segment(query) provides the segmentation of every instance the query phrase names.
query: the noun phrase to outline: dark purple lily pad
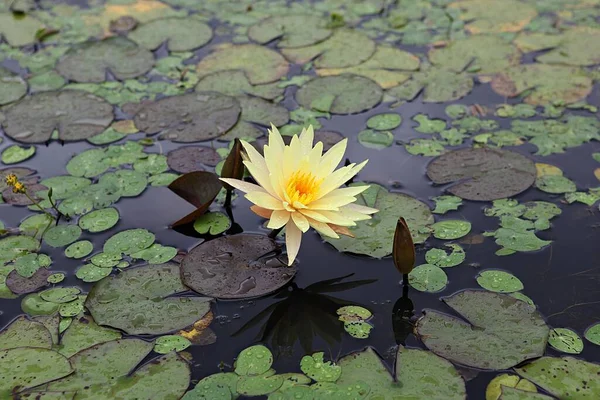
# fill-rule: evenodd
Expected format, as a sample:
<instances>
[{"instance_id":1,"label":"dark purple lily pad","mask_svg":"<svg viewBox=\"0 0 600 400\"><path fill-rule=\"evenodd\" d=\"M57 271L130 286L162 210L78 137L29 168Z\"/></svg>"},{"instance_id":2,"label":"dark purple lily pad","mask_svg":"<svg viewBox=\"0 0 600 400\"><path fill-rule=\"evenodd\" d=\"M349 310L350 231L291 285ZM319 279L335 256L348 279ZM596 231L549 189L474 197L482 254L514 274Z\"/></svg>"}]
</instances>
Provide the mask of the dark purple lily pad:
<instances>
[{"instance_id":1,"label":"dark purple lily pad","mask_svg":"<svg viewBox=\"0 0 600 400\"><path fill-rule=\"evenodd\" d=\"M215 167L220 162L221 158L217 152L213 148L201 146L186 146L174 150L168 153L167 158L168 167L173 170L179 173L187 173L197 171L204 171L204 165Z\"/></svg>"},{"instance_id":2,"label":"dark purple lily pad","mask_svg":"<svg viewBox=\"0 0 600 400\"><path fill-rule=\"evenodd\" d=\"M443 184L454 183L446 191L464 199L478 201L488 201L515 196L529 188L535 182L536 174L536 168L534 162L522 155L512 151L487 148L467 148L453 151L442 155L433 160L427 167L427 175L435 184Z\"/></svg>"},{"instance_id":3,"label":"dark purple lily pad","mask_svg":"<svg viewBox=\"0 0 600 400\"><path fill-rule=\"evenodd\" d=\"M199 293L209 296L224 299L237 299L263 296L278 290L292 280L297 271L295 267L288 267L278 257L278 247L274 240L262 235L248 234L237 234L237 235L221 237L204 243L191 250L181 263L181 273L184 284Z\"/></svg>"},{"instance_id":4,"label":"dark purple lily pad","mask_svg":"<svg viewBox=\"0 0 600 400\"><path fill-rule=\"evenodd\" d=\"M22 294L31 293L44 286L48 285L47 278L53 273L45 268L39 268L30 278L26 278L18 274L16 270L11 271L6 278L6 285L14 294Z\"/></svg>"},{"instance_id":5,"label":"dark purple lily pad","mask_svg":"<svg viewBox=\"0 0 600 400\"><path fill-rule=\"evenodd\" d=\"M19 102L9 106L4 113L6 118L2 123L5 133L14 140L26 143L44 143L50 139L54 131L58 130L58 139L66 141L73 141L84 140L103 132L113 120L113 107L100 97L82 91L70 90L65 90L58 92L54 91L38 93L28 97Z\"/></svg>"},{"instance_id":6,"label":"dark purple lily pad","mask_svg":"<svg viewBox=\"0 0 600 400\"><path fill-rule=\"evenodd\" d=\"M224 134L236 124L241 112L240 102L233 97L214 92L197 92L178 96L167 97L152 103L145 105L138 110L134 118L135 125L141 131L150 134L162 133L161 138L167 139L177 142L195 142L213 139Z\"/></svg>"}]
</instances>

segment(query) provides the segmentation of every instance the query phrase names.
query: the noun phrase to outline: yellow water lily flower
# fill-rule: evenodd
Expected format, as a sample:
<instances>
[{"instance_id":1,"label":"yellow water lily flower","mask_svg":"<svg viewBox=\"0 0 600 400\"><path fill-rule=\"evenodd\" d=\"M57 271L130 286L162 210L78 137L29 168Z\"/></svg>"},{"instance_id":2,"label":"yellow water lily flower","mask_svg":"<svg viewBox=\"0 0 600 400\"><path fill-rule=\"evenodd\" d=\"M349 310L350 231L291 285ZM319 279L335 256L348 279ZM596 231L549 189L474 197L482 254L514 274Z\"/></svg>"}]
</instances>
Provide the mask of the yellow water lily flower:
<instances>
[{"instance_id":1,"label":"yellow water lily flower","mask_svg":"<svg viewBox=\"0 0 600 400\"><path fill-rule=\"evenodd\" d=\"M254 204L251 208L258 215L269 219L267 227L271 229L278 229L284 227L289 265L293 263L299 251L302 234L311 227L327 237L338 238L338 233L351 235L347 227L355 226L357 221L369 219L378 210L353 203L357 200L356 196L366 190L368 186L339 187L353 177L364 167L368 160L357 165L351 164L336 170L346 150L347 139L343 139L323 155L323 142L318 142L313 148L314 134L312 126L302 130L300 136L294 135L289 145L285 145L282 137L276 127L272 126L269 132L268 144L263 148L264 158L249 142L241 141L245 151L244 164L258 185L239 180L222 178L221 180L246 193L245 197Z\"/></svg>"}]
</instances>

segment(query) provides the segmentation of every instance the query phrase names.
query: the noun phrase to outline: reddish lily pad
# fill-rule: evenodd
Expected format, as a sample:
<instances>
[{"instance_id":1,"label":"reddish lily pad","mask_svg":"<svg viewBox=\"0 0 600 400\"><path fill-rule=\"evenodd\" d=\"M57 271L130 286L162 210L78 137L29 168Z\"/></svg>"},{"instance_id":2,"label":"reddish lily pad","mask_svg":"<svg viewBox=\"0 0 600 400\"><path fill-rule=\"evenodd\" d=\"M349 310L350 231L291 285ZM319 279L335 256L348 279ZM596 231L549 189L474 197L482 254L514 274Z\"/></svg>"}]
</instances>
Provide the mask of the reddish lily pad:
<instances>
[{"instance_id":1,"label":"reddish lily pad","mask_svg":"<svg viewBox=\"0 0 600 400\"><path fill-rule=\"evenodd\" d=\"M45 268L39 268L32 276L27 278L22 276L15 270L11 271L6 278L6 285L14 294L22 294L31 293L48 284L47 278L53 273Z\"/></svg>"},{"instance_id":2,"label":"reddish lily pad","mask_svg":"<svg viewBox=\"0 0 600 400\"><path fill-rule=\"evenodd\" d=\"M221 160L221 158L217 152L211 147L197 146L186 146L173 150L167 154L167 162L170 169L179 173L187 173L197 171L204 171L204 164L213 167L217 165Z\"/></svg>"}]
</instances>

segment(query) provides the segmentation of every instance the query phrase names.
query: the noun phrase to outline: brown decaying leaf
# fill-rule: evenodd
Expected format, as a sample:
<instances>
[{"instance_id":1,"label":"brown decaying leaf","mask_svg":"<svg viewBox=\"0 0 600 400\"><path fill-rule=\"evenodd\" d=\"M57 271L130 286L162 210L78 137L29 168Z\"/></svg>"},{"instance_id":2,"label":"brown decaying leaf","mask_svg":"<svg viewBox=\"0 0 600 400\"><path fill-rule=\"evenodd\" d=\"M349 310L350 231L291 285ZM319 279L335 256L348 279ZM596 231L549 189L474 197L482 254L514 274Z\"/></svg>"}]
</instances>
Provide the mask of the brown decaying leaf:
<instances>
[{"instance_id":1,"label":"brown decaying leaf","mask_svg":"<svg viewBox=\"0 0 600 400\"><path fill-rule=\"evenodd\" d=\"M207 211L222 187L222 183L214 173L206 171L195 171L183 175L178 178L169 185L169 189L179 196L198 208L191 213L172 224L171 226L174 227L192 222Z\"/></svg>"},{"instance_id":2,"label":"brown decaying leaf","mask_svg":"<svg viewBox=\"0 0 600 400\"><path fill-rule=\"evenodd\" d=\"M399 272L403 274L408 274L413 270L415 262L415 250L411 234L407 224L404 218L400 217L397 223L394 237L393 252L392 252L394 263Z\"/></svg>"},{"instance_id":3,"label":"brown decaying leaf","mask_svg":"<svg viewBox=\"0 0 600 400\"><path fill-rule=\"evenodd\" d=\"M212 322L214 318L212 311L209 311L205 316L196 322L190 327L184 330L179 330L179 335L187 338L191 342L197 344L201 344L198 342L204 342L203 338L208 327Z\"/></svg>"},{"instance_id":4,"label":"brown decaying leaf","mask_svg":"<svg viewBox=\"0 0 600 400\"><path fill-rule=\"evenodd\" d=\"M244 172L244 166L242 156L242 145L239 139L236 138L233 146L223 165L221 175L223 178L242 179ZM223 184L227 190L233 190L233 187L227 184Z\"/></svg>"}]
</instances>

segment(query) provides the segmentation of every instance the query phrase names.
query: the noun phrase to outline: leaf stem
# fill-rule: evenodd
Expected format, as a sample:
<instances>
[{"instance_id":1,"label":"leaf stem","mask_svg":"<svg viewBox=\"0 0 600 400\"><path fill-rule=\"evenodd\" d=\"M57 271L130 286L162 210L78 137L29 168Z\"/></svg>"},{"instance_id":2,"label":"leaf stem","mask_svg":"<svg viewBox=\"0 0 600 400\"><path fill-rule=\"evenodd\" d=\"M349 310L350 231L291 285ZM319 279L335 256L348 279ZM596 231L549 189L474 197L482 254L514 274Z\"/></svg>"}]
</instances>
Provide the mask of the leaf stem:
<instances>
[{"instance_id":1,"label":"leaf stem","mask_svg":"<svg viewBox=\"0 0 600 400\"><path fill-rule=\"evenodd\" d=\"M275 229L271 230L271 231L268 235L269 238L274 239L276 238L279 233L280 233L283 228L284 227L282 227Z\"/></svg>"}]
</instances>

